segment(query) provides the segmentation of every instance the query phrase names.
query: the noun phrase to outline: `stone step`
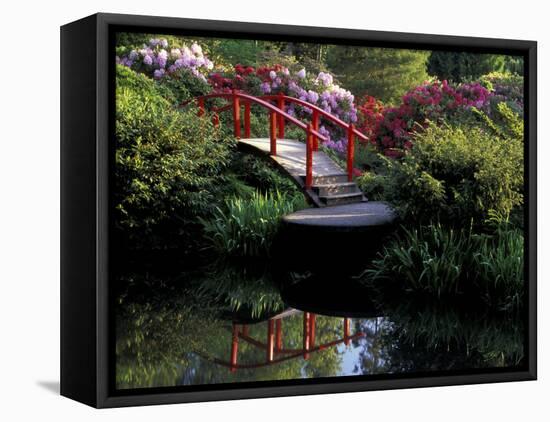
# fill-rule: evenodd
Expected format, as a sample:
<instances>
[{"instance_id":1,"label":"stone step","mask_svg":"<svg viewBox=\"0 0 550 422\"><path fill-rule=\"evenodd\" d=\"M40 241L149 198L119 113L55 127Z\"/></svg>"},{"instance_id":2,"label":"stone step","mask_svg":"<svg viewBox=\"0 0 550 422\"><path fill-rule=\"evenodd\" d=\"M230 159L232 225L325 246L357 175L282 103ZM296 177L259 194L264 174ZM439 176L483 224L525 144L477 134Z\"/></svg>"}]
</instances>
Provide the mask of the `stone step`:
<instances>
[{"instance_id":1,"label":"stone step","mask_svg":"<svg viewBox=\"0 0 550 422\"><path fill-rule=\"evenodd\" d=\"M320 175L314 175L312 178L312 185L323 185L328 184L343 183L348 182L348 178L347 174L343 173L336 173L338 174ZM306 175L300 175L300 178L305 182Z\"/></svg>"},{"instance_id":2,"label":"stone step","mask_svg":"<svg viewBox=\"0 0 550 422\"><path fill-rule=\"evenodd\" d=\"M350 193L355 193L359 192L357 185L353 182L346 182L344 183L337 183L325 184L313 185L312 188L315 193L320 196L325 196Z\"/></svg>"},{"instance_id":3,"label":"stone step","mask_svg":"<svg viewBox=\"0 0 550 422\"><path fill-rule=\"evenodd\" d=\"M319 196L320 201L327 206L341 205L353 203L360 202L364 201L363 193L359 191L358 192L341 194L331 195Z\"/></svg>"}]
</instances>

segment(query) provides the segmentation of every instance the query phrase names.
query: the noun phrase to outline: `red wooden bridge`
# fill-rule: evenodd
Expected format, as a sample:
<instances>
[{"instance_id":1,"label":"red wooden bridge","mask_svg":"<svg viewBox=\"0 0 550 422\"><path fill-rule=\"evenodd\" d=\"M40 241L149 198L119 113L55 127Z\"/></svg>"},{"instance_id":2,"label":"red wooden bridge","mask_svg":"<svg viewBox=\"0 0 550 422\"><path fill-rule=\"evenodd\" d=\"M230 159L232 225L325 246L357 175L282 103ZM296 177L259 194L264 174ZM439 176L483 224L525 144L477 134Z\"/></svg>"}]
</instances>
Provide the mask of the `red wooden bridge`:
<instances>
[{"instance_id":1,"label":"red wooden bridge","mask_svg":"<svg viewBox=\"0 0 550 422\"><path fill-rule=\"evenodd\" d=\"M208 112L215 126L219 125L219 112L232 111L234 136L239 140L239 146L250 151L268 155L278 166L295 180L303 188L306 195L314 205L320 207L366 201L364 196L353 181L354 144L356 139L369 140L366 136L357 130L352 123L348 123L314 105L299 99L283 95L267 95L259 97L235 91L228 93L216 93L200 96L184 103L180 106L185 106L192 102L198 105L198 115L202 117ZM346 169L344 170L326 154L319 150L319 144L328 140L319 131L320 124L323 120L343 129L347 136L347 152ZM253 104L263 107L269 114L269 138L251 138L251 108ZM292 103L309 110L312 121L305 123L285 111L287 105ZM289 124L304 130L306 143L290 139L285 139L285 128ZM227 100L228 104L221 106L214 106L208 101L219 98Z\"/></svg>"}]
</instances>

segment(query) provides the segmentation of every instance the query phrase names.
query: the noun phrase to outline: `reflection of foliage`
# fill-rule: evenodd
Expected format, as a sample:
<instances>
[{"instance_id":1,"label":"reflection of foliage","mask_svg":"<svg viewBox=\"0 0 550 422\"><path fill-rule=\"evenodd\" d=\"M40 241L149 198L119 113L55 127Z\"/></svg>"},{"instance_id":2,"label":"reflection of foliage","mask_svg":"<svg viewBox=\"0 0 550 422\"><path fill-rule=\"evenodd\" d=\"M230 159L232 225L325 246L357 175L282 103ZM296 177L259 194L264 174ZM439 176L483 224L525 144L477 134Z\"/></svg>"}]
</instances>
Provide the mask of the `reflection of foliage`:
<instances>
[{"instance_id":1,"label":"reflection of foliage","mask_svg":"<svg viewBox=\"0 0 550 422\"><path fill-rule=\"evenodd\" d=\"M501 308L517 307L521 305L524 290L523 271L524 240L521 232L517 230L498 229L494 235L478 235L470 231L447 229L440 225L410 230L403 229L402 235L385 247L379 258L373 261L372 268L365 272L367 281L387 287L396 283L406 290L425 293L438 297L461 294L470 294L474 297L483 297L488 303Z\"/></svg>"},{"instance_id":2,"label":"reflection of foliage","mask_svg":"<svg viewBox=\"0 0 550 422\"><path fill-rule=\"evenodd\" d=\"M459 312L452 308L430 307L415 309L408 306L403 306L391 311L391 326L386 326L382 335L387 354L385 371L392 372L436 370L446 370L481 367L503 367L521 365L524 356L523 343L523 333L516 316L492 315L482 315Z\"/></svg>"},{"instance_id":3,"label":"reflection of foliage","mask_svg":"<svg viewBox=\"0 0 550 422\"><path fill-rule=\"evenodd\" d=\"M310 360L305 361L302 356L283 362L256 369L240 369L236 372L230 372L228 368L212 361L216 359L229 361L232 335L230 322L219 317L228 313L228 305L215 301L211 292L199 291L193 285L188 288L178 288L174 280L148 276L144 278L137 276L125 276L126 285L132 287L119 296L116 319L116 385L120 389L187 384L203 384L260 380L274 380L337 375L341 362L341 357L336 347L311 354ZM285 348L298 349L302 347L303 319L301 313L283 319L283 344ZM342 323L340 318L317 317L317 344L334 340L342 336ZM249 296L243 298L250 304L261 296L269 296L277 308L283 306L270 286L269 281L256 278L257 287L250 285ZM239 363L265 363L265 350L251 345L241 339L239 343ZM267 327L264 322L249 325L249 335L264 343ZM236 269L217 276L219 282L225 283L233 276L238 277ZM180 275L177 282L185 283L189 275ZM269 313L275 312L275 308L270 308ZM238 280L244 282L242 274ZM211 288L224 287L219 284Z\"/></svg>"},{"instance_id":4,"label":"reflection of foliage","mask_svg":"<svg viewBox=\"0 0 550 422\"><path fill-rule=\"evenodd\" d=\"M359 340L360 358L355 372L361 374L416 372L517 366L522 364L524 355L523 342L523 333L517 315L480 314L437 305L417 307L410 303L387 310L387 317L374 320L359 321L359 329L368 335Z\"/></svg>"},{"instance_id":5,"label":"reflection of foliage","mask_svg":"<svg viewBox=\"0 0 550 422\"><path fill-rule=\"evenodd\" d=\"M277 290L270 277L266 272L250 271L245 267L226 266L222 269L207 273L205 278L201 280L198 286L198 293L203 295L203 300L214 301L222 303L227 307L229 312L236 313L247 319L256 319L268 314L272 314L284 310L284 305Z\"/></svg>"},{"instance_id":6,"label":"reflection of foliage","mask_svg":"<svg viewBox=\"0 0 550 422\"><path fill-rule=\"evenodd\" d=\"M116 388L129 388L173 385L182 367L189 365L188 350L205 351L208 345L204 341L218 335L219 330L214 323L217 310L206 303L198 304L192 298L193 292L178 286L175 280L170 280L149 274L145 275L127 274L118 278L120 290L116 307ZM185 277L179 278L178 283L185 283Z\"/></svg>"}]
</instances>

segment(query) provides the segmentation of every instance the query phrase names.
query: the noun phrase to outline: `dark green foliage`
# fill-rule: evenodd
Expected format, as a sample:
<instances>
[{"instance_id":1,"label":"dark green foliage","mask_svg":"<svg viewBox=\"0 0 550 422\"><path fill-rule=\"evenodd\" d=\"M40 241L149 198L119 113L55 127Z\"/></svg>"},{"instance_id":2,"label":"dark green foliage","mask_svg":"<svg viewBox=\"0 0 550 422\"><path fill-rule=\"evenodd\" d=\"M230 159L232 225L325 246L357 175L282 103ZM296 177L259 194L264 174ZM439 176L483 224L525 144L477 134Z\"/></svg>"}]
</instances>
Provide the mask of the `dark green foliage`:
<instances>
[{"instance_id":1,"label":"dark green foliage","mask_svg":"<svg viewBox=\"0 0 550 422\"><path fill-rule=\"evenodd\" d=\"M427 79L426 62L429 52L410 50L373 48L342 46L330 46L327 55L327 66L335 75L345 88L353 92L356 98L366 94L373 96L386 103L397 103L403 94L413 87L419 85Z\"/></svg>"},{"instance_id":2,"label":"dark green foliage","mask_svg":"<svg viewBox=\"0 0 550 422\"><path fill-rule=\"evenodd\" d=\"M504 56L487 54L456 52L435 51L430 54L427 64L427 70L430 75L436 77L440 80L446 80L458 83L463 82L468 82L490 72L503 70L504 66Z\"/></svg>"},{"instance_id":3,"label":"dark green foliage","mask_svg":"<svg viewBox=\"0 0 550 422\"><path fill-rule=\"evenodd\" d=\"M211 92L211 86L205 81L195 76L187 69L183 68L167 77L163 78L157 82L161 87L172 94L172 97L176 105L178 105L185 101L195 97L207 94Z\"/></svg>"},{"instance_id":4,"label":"dark green foliage","mask_svg":"<svg viewBox=\"0 0 550 422\"><path fill-rule=\"evenodd\" d=\"M257 59L266 48L267 42L262 41L250 40L224 39L218 39L206 38L201 43L202 45L206 45L212 60L216 63L228 64L229 67L237 64L241 64L244 66L257 66Z\"/></svg>"},{"instance_id":5,"label":"dark green foliage","mask_svg":"<svg viewBox=\"0 0 550 422\"><path fill-rule=\"evenodd\" d=\"M145 76L120 66L117 69L116 114L116 158L114 199L116 226L130 240L140 244L154 243L155 230L166 225L173 227L168 231L176 236L189 219L209 213L216 198L216 189L221 178L221 174L228 162L230 150L235 146L228 140L218 139L217 133L208 119L197 119L195 111L183 112L176 110L164 96L163 88ZM192 235L186 230L187 236ZM167 240L163 239L164 247Z\"/></svg>"},{"instance_id":6,"label":"dark green foliage","mask_svg":"<svg viewBox=\"0 0 550 422\"><path fill-rule=\"evenodd\" d=\"M523 57L519 56L504 56L504 71L513 74L520 75L524 75L524 61Z\"/></svg>"},{"instance_id":7,"label":"dark green foliage","mask_svg":"<svg viewBox=\"0 0 550 422\"><path fill-rule=\"evenodd\" d=\"M453 230L437 224L419 229L403 230L402 234L385 248L378 259L373 260L372 268L365 272L366 280L372 283L382 283L383 287L390 288L394 285L411 292L427 294L438 298L472 293L476 297L482 297L488 303L500 308L518 308L521 304L524 286L523 269L524 241L521 231L513 229L498 229L494 235L479 235L470 230Z\"/></svg>"},{"instance_id":8,"label":"dark green foliage","mask_svg":"<svg viewBox=\"0 0 550 422\"><path fill-rule=\"evenodd\" d=\"M283 175L269 163L264 159L256 157L252 155L239 153L234 156L231 166L231 169L237 177L249 186L263 193L267 193L277 191L286 196L296 196L302 194L301 190L297 186L289 177Z\"/></svg>"},{"instance_id":9,"label":"dark green foliage","mask_svg":"<svg viewBox=\"0 0 550 422\"><path fill-rule=\"evenodd\" d=\"M472 223L477 226L482 225L493 213L507 218L515 208L521 207L523 202L523 146L522 137L510 136L510 132L518 135L523 132L521 121L514 120L512 115L509 121L512 132L478 126L453 127L432 125L415 137L413 149L401 160L387 160L387 169L384 175L384 198L394 204L403 220L409 222L428 223L432 221L438 221L460 227L468 226ZM370 181L366 180L362 187L368 190ZM376 179L376 184L380 184L380 179Z\"/></svg>"}]
</instances>

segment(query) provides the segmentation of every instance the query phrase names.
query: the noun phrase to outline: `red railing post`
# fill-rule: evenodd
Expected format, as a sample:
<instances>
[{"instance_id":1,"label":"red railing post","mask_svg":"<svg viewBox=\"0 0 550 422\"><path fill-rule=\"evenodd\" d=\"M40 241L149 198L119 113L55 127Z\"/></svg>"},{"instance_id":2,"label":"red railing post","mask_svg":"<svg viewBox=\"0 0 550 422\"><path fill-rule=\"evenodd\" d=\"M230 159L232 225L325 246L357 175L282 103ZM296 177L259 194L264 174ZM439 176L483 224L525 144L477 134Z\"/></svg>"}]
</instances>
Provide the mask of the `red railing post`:
<instances>
[{"instance_id":1,"label":"red railing post","mask_svg":"<svg viewBox=\"0 0 550 422\"><path fill-rule=\"evenodd\" d=\"M200 97L198 99L198 109L199 107L198 113L198 117L202 117L204 115L205 111L205 109L204 98Z\"/></svg>"},{"instance_id":2,"label":"red railing post","mask_svg":"<svg viewBox=\"0 0 550 422\"><path fill-rule=\"evenodd\" d=\"M269 362L273 361L274 353L274 320L270 319L268 322L267 333L267 338L266 361Z\"/></svg>"},{"instance_id":3,"label":"red railing post","mask_svg":"<svg viewBox=\"0 0 550 422\"><path fill-rule=\"evenodd\" d=\"M319 128L319 115L318 111L314 109L313 111L312 118L312 127L314 131L318 132ZM318 140L317 136L314 136L313 148L315 152L316 151L318 150Z\"/></svg>"},{"instance_id":4,"label":"red railing post","mask_svg":"<svg viewBox=\"0 0 550 422\"><path fill-rule=\"evenodd\" d=\"M278 118L278 135L279 139L283 139L285 135L285 119L283 115L279 113ZM279 93L277 101L277 105L280 110L284 111L285 105L285 101L283 93Z\"/></svg>"},{"instance_id":5,"label":"red railing post","mask_svg":"<svg viewBox=\"0 0 550 422\"><path fill-rule=\"evenodd\" d=\"M315 346L316 325L316 314L312 313L311 313L309 318L309 322L310 342L310 348L314 348Z\"/></svg>"},{"instance_id":6,"label":"red railing post","mask_svg":"<svg viewBox=\"0 0 550 422\"><path fill-rule=\"evenodd\" d=\"M354 126L351 122L348 127L348 131L347 160L347 165L348 181L351 182L353 178L354 151L354 143L355 137L354 130Z\"/></svg>"},{"instance_id":7,"label":"red railing post","mask_svg":"<svg viewBox=\"0 0 550 422\"><path fill-rule=\"evenodd\" d=\"M344 318L344 343L347 347L350 343L350 319L348 318Z\"/></svg>"},{"instance_id":8,"label":"red railing post","mask_svg":"<svg viewBox=\"0 0 550 422\"><path fill-rule=\"evenodd\" d=\"M249 101L246 101L244 105L244 124L245 138L250 138L250 118L251 106Z\"/></svg>"},{"instance_id":9,"label":"red railing post","mask_svg":"<svg viewBox=\"0 0 550 422\"><path fill-rule=\"evenodd\" d=\"M270 153L272 156L276 156L276 139L277 141L276 134L276 119L277 117L275 113L276 112L270 111Z\"/></svg>"},{"instance_id":10,"label":"red railing post","mask_svg":"<svg viewBox=\"0 0 550 422\"><path fill-rule=\"evenodd\" d=\"M310 325L309 321L310 319L310 315L308 312L304 312L303 315L303 355L304 359L309 359L310 339Z\"/></svg>"},{"instance_id":11,"label":"red railing post","mask_svg":"<svg viewBox=\"0 0 550 422\"><path fill-rule=\"evenodd\" d=\"M276 320L276 332L275 343L276 351L279 352L282 350L282 321L280 318Z\"/></svg>"},{"instance_id":12,"label":"red railing post","mask_svg":"<svg viewBox=\"0 0 550 422\"><path fill-rule=\"evenodd\" d=\"M240 107L239 96L238 98L235 88L232 93L233 93L233 108L234 130L235 138L240 139L241 135L240 131L241 127L240 120Z\"/></svg>"},{"instance_id":13,"label":"red railing post","mask_svg":"<svg viewBox=\"0 0 550 422\"><path fill-rule=\"evenodd\" d=\"M233 322L232 336L232 340L231 355L230 360L231 364L230 371L235 373L236 369L237 362L238 348L238 338L239 334L238 325L234 323Z\"/></svg>"},{"instance_id":14,"label":"red railing post","mask_svg":"<svg viewBox=\"0 0 550 422\"><path fill-rule=\"evenodd\" d=\"M313 164L313 135L311 130L312 128L310 123L307 127L306 142L306 178L305 185L306 189L311 188L313 180L312 178L313 176L312 166Z\"/></svg>"}]
</instances>

